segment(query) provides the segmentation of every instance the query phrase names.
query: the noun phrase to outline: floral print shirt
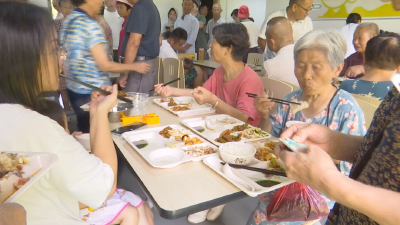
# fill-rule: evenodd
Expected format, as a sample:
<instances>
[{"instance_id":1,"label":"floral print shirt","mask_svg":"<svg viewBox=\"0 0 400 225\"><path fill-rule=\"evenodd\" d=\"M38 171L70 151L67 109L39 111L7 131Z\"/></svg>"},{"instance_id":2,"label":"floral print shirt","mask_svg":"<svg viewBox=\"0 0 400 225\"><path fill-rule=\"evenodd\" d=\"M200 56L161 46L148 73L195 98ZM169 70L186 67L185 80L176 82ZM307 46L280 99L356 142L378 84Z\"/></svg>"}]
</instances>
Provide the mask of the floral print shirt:
<instances>
[{"instance_id":1,"label":"floral print shirt","mask_svg":"<svg viewBox=\"0 0 400 225\"><path fill-rule=\"evenodd\" d=\"M400 191L400 172L399 174L400 163L400 95L396 88L392 88L375 113L374 117L367 134L355 157L354 163L355 167L361 160L368 150L374 146L378 146L374 150L370 160L356 180L364 184L393 191L399 193ZM361 224L366 225L379 224L367 216L347 207L341 206L337 223L339 225L346 225ZM385 204L383 201L376 204ZM374 144L379 143L379 145Z\"/></svg>"},{"instance_id":2,"label":"floral print shirt","mask_svg":"<svg viewBox=\"0 0 400 225\"><path fill-rule=\"evenodd\" d=\"M198 75L196 70L193 66L186 74L185 72L185 88L187 89L191 89L195 88L194 85L194 81L197 77Z\"/></svg>"},{"instance_id":3,"label":"floral print shirt","mask_svg":"<svg viewBox=\"0 0 400 225\"><path fill-rule=\"evenodd\" d=\"M357 94L374 98L380 101L382 101L393 86L393 84L391 81L387 81L375 82L358 79L354 79L356 80L347 80L343 81L339 88L340 88L350 93Z\"/></svg>"},{"instance_id":4,"label":"floral print shirt","mask_svg":"<svg viewBox=\"0 0 400 225\"><path fill-rule=\"evenodd\" d=\"M330 129L353 135L364 135L366 131L364 114L354 98L347 92L343 90L339 90L333 98L329 108L329 118L328 115L328 106L322 112L311 118L307 118L301 110L294 115L291 109L286 105L279 104L276 112L269 117L272 124L272 129L271 134L274 136L279 136L286 128L286 121L296 120L308 123L327 125ZM292 101L294 100L301 101L301 97L303 93L302 89L298 89L285 96L284 100Z\"/></svg>"},{"instance_id":5,"label":"floral print shirt","mask_svg":"<svg viewBox=\"0 0 400 225\"><path fill-rule=\"evenodd\" d=\"M354 98L347 92L343 90L338 90L329 107L330 112L328 117L328 107L312 118L306 118L301 110L294 115L291 109L286 105L279 104L276 112L269 117L273 125L271 134L278 137L286 128L286 122L292 120L302 121L308 123L320 124L325 125L327 124L329 128L343 133L355 135L365 135L366 131L364 114ZM260 201L248 220L246 225L300 225L304 223L300 221L296 222L271 222L267 221L267 216L266 208L276 191L273 191L264 196ZM303 93L302 89L298 89L283 98L290 101L296 100L300 101ZM340 162L340 170L343 174L348 176L352 166L350 163ZM335 202L327 198L325 195L321 194L330 209L334 206Z\"/></svg>"}]
</instances>

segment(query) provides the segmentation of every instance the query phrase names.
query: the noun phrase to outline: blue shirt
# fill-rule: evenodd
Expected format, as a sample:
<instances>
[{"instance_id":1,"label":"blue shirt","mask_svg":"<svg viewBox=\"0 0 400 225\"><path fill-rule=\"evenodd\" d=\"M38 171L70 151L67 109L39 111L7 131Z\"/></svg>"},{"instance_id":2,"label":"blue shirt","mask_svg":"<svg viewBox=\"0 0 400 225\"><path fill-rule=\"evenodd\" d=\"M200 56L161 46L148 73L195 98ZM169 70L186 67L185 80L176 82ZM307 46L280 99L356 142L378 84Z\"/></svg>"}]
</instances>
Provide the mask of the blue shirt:
<instances>
[{"instance_id":1,"label":"blue shirt","mask_svg":"<svg viewBox=\"0 0 400 225\"><path fill-rule=\"evenodd\" d=\"M67 56L65 61L67 73L69 77L88 83L97 87L104 85L110 85L110 81L108 77L108 73L101 71L99 67L96 63L91 53L91 48L98 44L103 44L105 52L107 50L108 46L107 42L101 29L97 22L91 18L81 9L76 9L65 19L60 36L60 44L65 47L67 51ZM68 80L66 85L67 89L79 94L90 94L93 90L84 86Z\"/></svg>"},{"instance_id":2,"label":"blue shirt","mask_svg":"<svg viewBox=\"0 0 400 225\"><path fill-rule=\"evenodd\" d=\"M384 81L378 82L368 81L360 79L357 79L353 80L346 80L341 83L340 88L350 93L357 94L364 96L372 97L377 99L381 102L390 90L392 89L393 85L391 81Z\"/></svg>"}]
</instances>

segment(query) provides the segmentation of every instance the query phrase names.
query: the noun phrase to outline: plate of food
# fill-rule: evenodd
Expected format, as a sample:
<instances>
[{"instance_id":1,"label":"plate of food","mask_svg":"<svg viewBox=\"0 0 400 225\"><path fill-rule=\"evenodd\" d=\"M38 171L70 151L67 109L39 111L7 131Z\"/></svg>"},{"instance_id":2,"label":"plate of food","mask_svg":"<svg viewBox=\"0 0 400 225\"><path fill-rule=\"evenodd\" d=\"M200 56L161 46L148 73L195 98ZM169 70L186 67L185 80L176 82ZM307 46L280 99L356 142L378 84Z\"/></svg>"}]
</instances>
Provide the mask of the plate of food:
<instances>
[{"instance_id":1,"label":"plate of food","mask_svg":"<svg viewBox=\"0 0 400 225\"><path fill-rule=\"evenodd\" d=\"M215 111L210 104L199 105L193 97L170 97L168 98L164 98L154 99L153 102L159 106L172 113L178 116L179 117L186 117L207 114L214 113Z\"/></svg>"},{"instance_id":2,"label":"plate of food","mask_svg":"<svg viewBox=\"0 0 400 225\"><path fill-rule=\"evenodd\" d=\"M274 175L267 174L260 172L251 171L246 169L238 169L225 163L221 157L217 155L213 155L213 156L203 159L203 162L217 173L223 177L251 197L255 197L261 194L275 190L294 182L295 181L286 177ZM246 166L262 169L272 170L281 172L285 171L283 163L280 159L271 156L270 159L272 160L265 161L261 161L255 158L254 157L248 165Z\"/></svg>"},{"instance_id":3,"label":"plate of food","mask_svg":"<svg viewBox=\"0 0 400 225\"><path fill-rule=\"evenodd\" d=\"M27 153L5 152L0 152L0 203L7 203L14 202L27 190L47 172L54 164L59 158L54 154L48 153Z\"/></svg>"},{"instance_id":4,"label":"plate of food","mask_svg":"<svg viewBox=\"0 0 400 225\"><path fill-rule=\"evenodd\" d=\"M145 129L137 131L126 132L121 136L152 166L158 168L171 168L177 166L182 163L190 161L199 161L206 157L218 153L218 148L199 136L179 125L171 125L169 126Z\"/></svg>"},{"instance_id":5,"label":"plate of food","mask_svg":"<svg viewBox=\"0 0 400 225\"><path fill-rule=\"evenodd\" d=\"M272 136L270 134L258 128L252 126L237 119L230 116L223 114L219 115L189 119L180 122L197 134L208 140L214 144L219 146L225 143L232 142L243 142L259 140L269 138Z\"/></svg>"}]
</instances>

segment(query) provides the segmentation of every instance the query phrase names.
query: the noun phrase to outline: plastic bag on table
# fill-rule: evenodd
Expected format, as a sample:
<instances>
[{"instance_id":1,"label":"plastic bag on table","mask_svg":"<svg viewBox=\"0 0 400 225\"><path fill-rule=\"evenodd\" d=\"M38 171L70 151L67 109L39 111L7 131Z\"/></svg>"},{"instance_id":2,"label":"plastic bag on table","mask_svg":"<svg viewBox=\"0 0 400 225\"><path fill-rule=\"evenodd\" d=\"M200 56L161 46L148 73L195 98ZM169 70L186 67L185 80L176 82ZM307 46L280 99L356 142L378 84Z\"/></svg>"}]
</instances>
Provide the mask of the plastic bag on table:
<instances>
[{"instance_id":1,"label":"plastic bag on table","mask_svg":"<svg viewBox=\"0 0 400 225\"><path fill-rule=\"evenodd\" d=\"M310 187L300 183L296 182L279 189L273 197L266 209L267 213L267 220L274 222L283 222L306 221L311 221L323 218L328 216L330 210L323 197L316 191Z\"/></svg>"}]
</instances>

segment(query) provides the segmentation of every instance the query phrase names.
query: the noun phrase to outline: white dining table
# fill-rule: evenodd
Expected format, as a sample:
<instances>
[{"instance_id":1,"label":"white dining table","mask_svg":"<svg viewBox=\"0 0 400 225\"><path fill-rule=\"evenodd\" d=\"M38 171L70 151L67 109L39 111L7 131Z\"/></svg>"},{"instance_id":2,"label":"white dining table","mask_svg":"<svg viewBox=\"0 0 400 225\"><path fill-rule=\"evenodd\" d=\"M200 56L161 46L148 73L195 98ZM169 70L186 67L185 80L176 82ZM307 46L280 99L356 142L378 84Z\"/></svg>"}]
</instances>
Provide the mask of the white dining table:
<instances>
[{"instance_id":1,"label":"white dining table","mask_svg":"<svg viewBox=\"0 0 400 225\"><path fill-rule=\"evenodd\" d=\"M165 169L155 168L145 161L134 148L121 137L113 136L114 142L124 161L130 165L131 172L145 193L150 199L153 205L160 216L166 219L176 219L197 212L246 197L247 195L202 162L189 162L181 164L177 167ZM155 98L152 96L147 104L146 114L155 113L160 117L160 124L152 125L140 129L179 124L182 119L194 118L200 116L180 118L158 106L151 101ZM120 127L121 123L110 123L110 128L113 129ZM202 115L202 116L215 115L215 114Z\"/></svg>"}]
</instances>

